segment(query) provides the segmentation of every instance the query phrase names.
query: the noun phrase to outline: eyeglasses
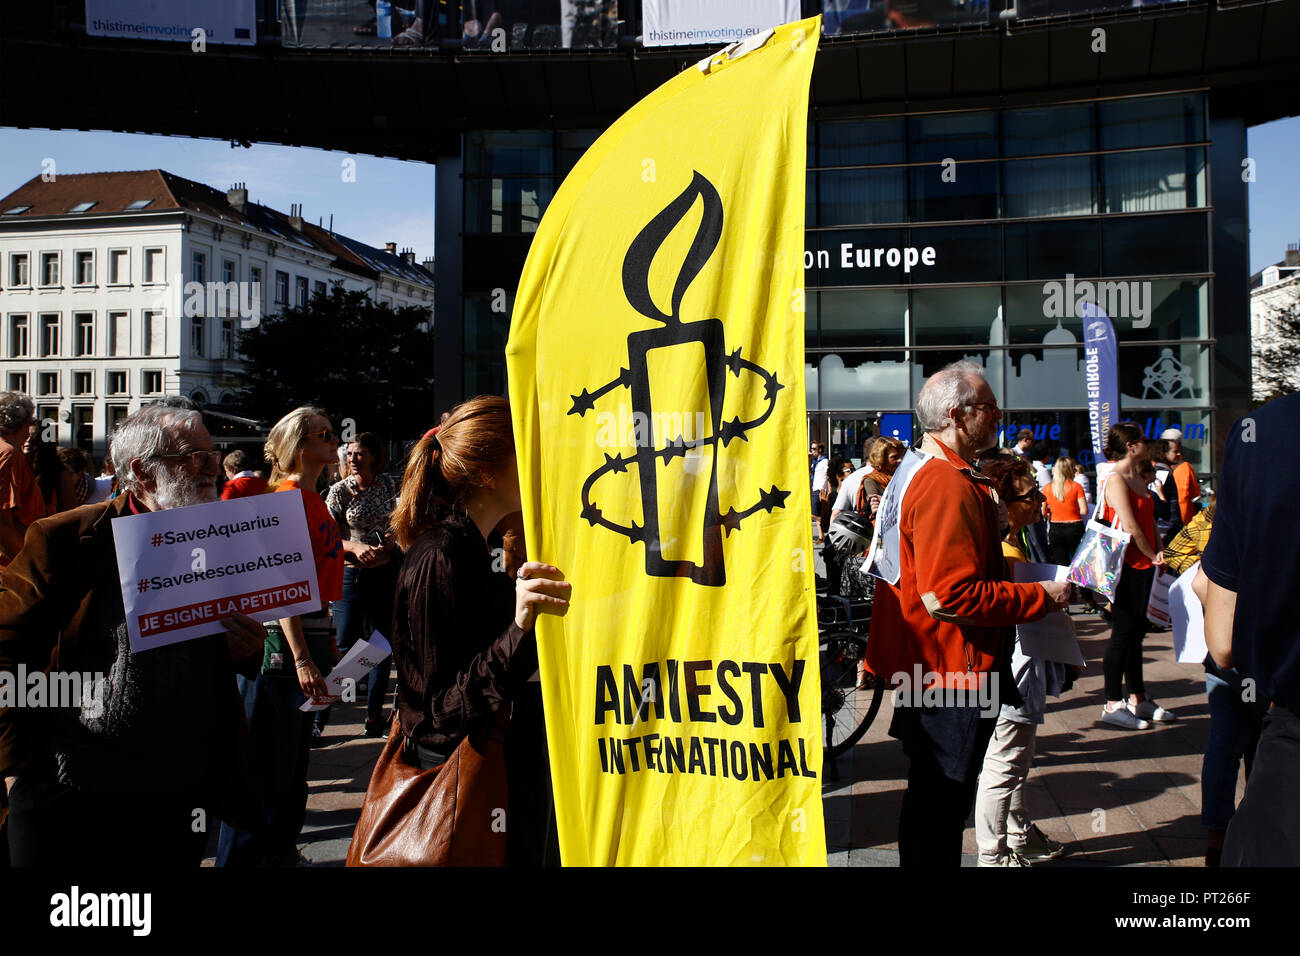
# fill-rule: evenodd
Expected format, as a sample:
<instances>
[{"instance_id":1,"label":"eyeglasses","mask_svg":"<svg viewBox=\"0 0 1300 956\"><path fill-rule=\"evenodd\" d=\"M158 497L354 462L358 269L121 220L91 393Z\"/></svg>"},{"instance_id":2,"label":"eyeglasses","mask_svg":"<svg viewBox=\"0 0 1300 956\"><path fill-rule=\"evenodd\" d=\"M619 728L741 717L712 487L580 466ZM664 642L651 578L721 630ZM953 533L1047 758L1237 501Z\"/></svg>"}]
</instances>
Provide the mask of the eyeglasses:
<instances>
[{"instance_id":1,"label":"eyeglasses","mask_svg":"<svg viewBox=\"0 0 1300 956\"><path fill-rule=\"evenodd\" d=\"M1036 490L1032 492L1022 495L1008 497L1004 499L1007 503L1026 502L1041 500L1045 500L1046 496L1041 490Z\"/></svg>"},{"instance_id":2,"label":"eyeglasses","mask_svg":"<svg viewBox=\"0 0 1300 956\"><path fill-rule=\"evenodd\" d=\"M196 468L202 468L211 463L220 463L222 452L215 450L191 450L174 453L154 455L149 458L157 459L186 460Z\"/></svg>"},{"instance_id":3,"label":"eyeglasses","mask_svg":"<svg viewBox=\"0 0 1300 956\"><path fill-rule=\"evenodd\" d=\"M334 440L338 437L336 432L329 428L324 428L317 431L307 433L307 437L312 438L318 438L328 443Z\"/></svg>"},{"instance_id":4,"label":"eyeglasses","mask_svg":"<svg viewBox=\"0 0 1300 956\"><path fill-rule=\"evenodd\" d=\"M962 407L973 408L981 408L986 407L996 410L998 406L997 400L990 402L974 402L964 403Z\"/></svg>"}]
</instances>

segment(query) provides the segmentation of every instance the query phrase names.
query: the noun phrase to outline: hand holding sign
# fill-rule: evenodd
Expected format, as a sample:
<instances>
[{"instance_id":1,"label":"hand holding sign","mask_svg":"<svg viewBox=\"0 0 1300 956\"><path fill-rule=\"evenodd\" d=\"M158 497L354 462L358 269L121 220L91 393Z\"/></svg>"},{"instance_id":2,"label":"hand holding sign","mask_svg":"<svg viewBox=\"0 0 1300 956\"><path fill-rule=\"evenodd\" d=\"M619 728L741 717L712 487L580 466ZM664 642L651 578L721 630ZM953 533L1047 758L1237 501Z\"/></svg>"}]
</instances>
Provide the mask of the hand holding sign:
<instances>
[{"instance_id":1,"label":"hand holding sign","mask_svg":"<svg viewBox=\"0 0 1300 956\"><path fill-rule=\"evenodd\" d=\"M264 626L246 615L236 612L219 622L226 632L227 644L232 660L239 662L262 652L266 634Z\"/></svg>"},{"instance_id":2,"label":"hand holding sign","mask_svg":"<svg viewBox=\"0 0 1300 956\"><path fill-rule=\"evenodd\" d=\"M358 682L375 666L391 655L391 646L383 635L375 630L368 640L358 640L325 679L318 678L324 691L317 695L308 695L309 699L301 705L300 710L305 712L322 710L341 697L348 681Z\"/></svg>"}]
</instances>

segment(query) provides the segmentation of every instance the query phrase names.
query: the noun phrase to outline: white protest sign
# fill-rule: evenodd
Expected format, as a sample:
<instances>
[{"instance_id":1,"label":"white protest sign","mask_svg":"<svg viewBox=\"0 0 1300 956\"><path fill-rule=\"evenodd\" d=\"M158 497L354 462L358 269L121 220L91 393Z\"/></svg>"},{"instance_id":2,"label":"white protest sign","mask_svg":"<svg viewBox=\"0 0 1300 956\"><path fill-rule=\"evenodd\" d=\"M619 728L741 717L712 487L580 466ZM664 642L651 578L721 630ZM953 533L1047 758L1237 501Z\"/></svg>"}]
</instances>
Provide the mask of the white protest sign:
<instances>
[{"instance_id":1,"label":"white protest sign","mask_svg":"<svg viewBox=\"0 0 1300 956\"><path fill-rule=\"evenodd\" d=\"M1072 620L1064 610L1049 611L1042 619L1017 625L1017 638L1025 656L1082 667L1086 666L1080 649ZM1017 562L1012 565L1013 579L1017 583L1067 580L1068 567L1049 564L1026 562Z\"/></svg>"},{"instance_id":2,"label":"white protest sign","mask_svg":"<svg viewBox=\"0 0 1300 956\"><path fill-rule=\"evenodd\" d=\"M260 622L312 612L321 608L314 558L305 518L304 502L300 491L248 497L116 518L112 524L131 649L134 653L220 632L220 620L238 611Z\"/></svg>"},{"instance_id":3,"label":"white protest sign","mask_svg":"<svg viewBox=\"0 0 1300 956\"><path fill-rule=\"evenodd\" d=\"M875 522L875 533L861 571L893 585L897 585L901 572L901 558L899 525L903 498L912 479L921 466L933 456L909 447L882 495Z\"/></svg>"},{"instance_id":4,"label":"white protest sign","mask_svg":"<svg viewBox=\"0 0 1300 956\"><path fill-rule=\"evenodd\" d=\"M368 640L358 640L326 678L326 685L336 692L327 697L305 701L300 707L300 711L307 712L323 710L332 703L340 699L346 680L357 682L391 654L391 647L383 635L376 630Z\"/></svg>"},{"instance_id":5,"label":"white protest sign","mask_svg":"<svg viewBox=\"0 0 1300 956\"><path fill-rule=\"evenodd\" d=\"M1192 583L1201 566L1199 560L1180 576L1169 588L1169 608L1175 654L1177 662L1202 663L1208 652L1204 628L1204 612L1200 600L1192 589Z\"/></svg>"},{"instance_id":6,"label":"white protest sign","mask_svg":"<svg viewBox=\"0 0 1300 956\"><path fill-rule=\"evenodd\" d=\"M1171 627L1170 589L1175 577L1172 573L1167 573L1161 568L1156 567L1146 613L1147 619L1152 624L1159 627Z\"/></svg>"}]
</instances>

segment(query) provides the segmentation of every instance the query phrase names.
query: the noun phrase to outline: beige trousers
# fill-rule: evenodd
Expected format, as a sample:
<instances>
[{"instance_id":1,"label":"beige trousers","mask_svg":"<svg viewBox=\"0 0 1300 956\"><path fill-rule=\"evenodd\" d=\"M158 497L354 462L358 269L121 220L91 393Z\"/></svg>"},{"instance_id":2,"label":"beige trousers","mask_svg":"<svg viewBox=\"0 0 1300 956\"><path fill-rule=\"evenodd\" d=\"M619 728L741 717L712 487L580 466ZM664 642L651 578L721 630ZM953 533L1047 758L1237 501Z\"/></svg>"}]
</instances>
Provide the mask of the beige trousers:
<instances>
[{"instance_id":1,"label":"beige trousers","mask_svg":"<svg viewBox=\"0 0 1300 956\"><path fill-rule=\"evenodd\" d=\"M1009 848L1023 846L1030 821L1024 807L1023 790L1033 757L1037 727L1035 723L1018 723L1000 715L987 749L979 779L974 816L980 863L992 864L1005 855Z\"/></svg>"}]
</instances>

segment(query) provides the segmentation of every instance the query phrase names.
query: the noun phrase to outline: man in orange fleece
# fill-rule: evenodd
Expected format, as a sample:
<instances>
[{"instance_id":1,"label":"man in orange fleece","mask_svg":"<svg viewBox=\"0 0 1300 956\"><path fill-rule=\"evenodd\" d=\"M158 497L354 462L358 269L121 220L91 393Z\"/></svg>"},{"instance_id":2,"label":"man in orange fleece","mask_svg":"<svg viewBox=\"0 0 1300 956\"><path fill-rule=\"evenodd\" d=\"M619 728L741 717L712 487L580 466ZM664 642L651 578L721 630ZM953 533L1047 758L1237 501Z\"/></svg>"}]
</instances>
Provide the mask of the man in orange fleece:
<instances>
[{"instance_id":1,"label":"man in orange fleece","mask_svg":"<svg viewBox=\"0 0 1300 956\"><path fill-rule=\"evenodd\" d=\"M962 830L973 805L978 775L1001 702L1019 703L1008 669L1013 626L1067 606L1070 585L1056 582L1015 584L1006 580L994 493L971 464L978 451L994 444L1001 415L996 399L978 364L959 361L930 377L918 395L916 412L926 434L919 449L931 456L915 469L899 508L897 542L898 582L878 584L867 651L868 668L901 690L889 733L901 741L911 765L899 823L900 864L904 866L960 866Z\"/></svg>"}]
</instances>

